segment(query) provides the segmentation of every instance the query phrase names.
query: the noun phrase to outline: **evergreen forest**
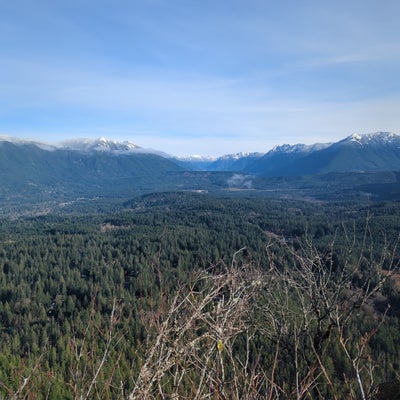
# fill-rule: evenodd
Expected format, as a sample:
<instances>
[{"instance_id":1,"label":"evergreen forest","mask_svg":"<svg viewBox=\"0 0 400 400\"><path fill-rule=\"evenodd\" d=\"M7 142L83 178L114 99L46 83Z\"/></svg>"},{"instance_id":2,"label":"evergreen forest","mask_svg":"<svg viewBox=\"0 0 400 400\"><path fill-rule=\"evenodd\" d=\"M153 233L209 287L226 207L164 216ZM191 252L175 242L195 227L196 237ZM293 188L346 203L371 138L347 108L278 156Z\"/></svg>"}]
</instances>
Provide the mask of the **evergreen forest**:
<instances>
[{"instance_id":1,"label":"evergreen forest","mask_svg":"<svg viewBox=\"0 0 400 400\"><path fill-rule=\"evenodd\" d=\"M237 196L224 197L205 193L167 192L139 196L107 211L90 210L14 218L2 216L0 227L0 399L9 399L377 399L394 399L400 397L400 285L398 240L400 221L400 202L369 202L301 200Z\"/></svg>"}]
</instances>

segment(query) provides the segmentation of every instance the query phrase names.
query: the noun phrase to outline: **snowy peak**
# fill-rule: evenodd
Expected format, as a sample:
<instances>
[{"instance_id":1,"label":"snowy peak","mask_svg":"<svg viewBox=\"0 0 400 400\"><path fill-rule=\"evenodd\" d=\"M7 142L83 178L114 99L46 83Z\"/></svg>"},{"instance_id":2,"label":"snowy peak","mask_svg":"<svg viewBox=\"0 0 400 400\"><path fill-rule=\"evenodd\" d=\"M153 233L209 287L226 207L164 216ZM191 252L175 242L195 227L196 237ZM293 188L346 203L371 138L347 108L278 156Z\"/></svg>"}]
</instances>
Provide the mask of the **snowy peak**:
<instances>
[{"instance_id":1,"label":"snowy peak","mask_svg":"<svg viewBox=\"0 0 400 400\"><path fill-rule=\"evenodd\" d=\"M172 157L179 161L190 162L212 162L216 160L216 157L207 156L197 155L192 155L185 157L186 156L182 156Z\"/></svg>"},{"instance_id":2,"label":"snowy peak","mask_svg":"<svg viewBox=\"0 0 400 400\"><path fill-rule=\"evenodd\" d=\"M362 146L377 145L392 145L398 143L400 147L400 135L390 132L375 132L373 133L361 134L355 133L336 143L318 143L310 145L300 144L293 144L295 145L285 144L276 146L267 153L269 156L281 154L302 154L304 155L314 153L312 152L323 150L333 145L352 144L356 143Z\"/></svg>"},{"instance_id":3,"label":"snowy peak","mask_svg":"<svg viewBox=\"0 0 400 400\"><path fill-rule=\"evenodd\" d=\"M275 146L269 153L281 154L296 153L310 153L316 151L321 150L331 145L331 143L317 143L312 145L298 144L292 145L286 144Z\"/></svg>"},{"instance_id":4,"label":"snowy peak","mask_svg":"<svg viewBox=\"0 0 400 400\"><path fill-rule=\"evenodd\" d=\"M7 136L0 136L0 143L5 142L20 146L34 146L47 151L53 151L59 149L75 151L86 153L99 152L117 154L124 154L136 152L146 152L151 153L155 151L146 151L130 141L119 141L107 139L103 137L96 139L91 139L85 138L68 140L54 145L33 140L16 138Z\"/></svg>"},{"instance_id":5,"label":"snowy peak","mask_svg":"<svg viewBox=\"0 0 400 400\"><path fill-rule=\"evenodd\" d=\"M363 146L368 145L390 145L396 143L400 143L400 136L394 133L390 132L374 132L376 133L358 134L356 133L349 136L339 143L357 143Z\"/></svg>"},{"instance_id":6,"label":"snowy peak","mask_svg":"<svg viewBox=\"0 0 400 400\"><path fill-rule=\"evenodd\" d=\"M294 176L324 174L334 172L359 172L394 171L400 171L400 136L389 132L377 132L366 134L353 134L340 141L330 144L318 144L309 146L300 144L291 146L285 145L276 147L269 152L259 161L250 166L247 172L266 176Z\"/></svg>"},{"instance_id":7,"label":"snowy peak","mask_svg":"<svg viewBox=\"0 0 400 400\"><path fill-rule=\"evenodd\" d=\"M239 152L241 153L229 154L219 157L189 156L191 157L173 157L172 159L176 161L180 166L193 170L202 171L239 171L245 168L250 163L257 159L261 158L265 153L259 153Z\"/></svg>"},{"instance_id":8,"label":"snowy peak","mask_svg":"<svg viewBox=\"0 0 400 400\"><path fill-rule=\"evenodd\" d=\"M260 157L264 154L263 153L259 153L255 152L256 153L244 152L238 152L240 153L230 154L229 154L219 157L218 160L238 160L243 158L252 157Z\"/></svg>"},{"instance_id":9,"label":"snowy peak","mask_svg":"<svg viewBox=\"0 0 400 400\"><path fill-rule=\"evenodd\" d=\"M77 151L86 153L97 152L103 152L117 154L125 154L135 152L141 148L130 141L124 141L120 142L115 140L112 140L102 137L97 139L75 139L66 141L61 143L60 147L64 149L69 150Z\"/></svg>"}]
</instances>

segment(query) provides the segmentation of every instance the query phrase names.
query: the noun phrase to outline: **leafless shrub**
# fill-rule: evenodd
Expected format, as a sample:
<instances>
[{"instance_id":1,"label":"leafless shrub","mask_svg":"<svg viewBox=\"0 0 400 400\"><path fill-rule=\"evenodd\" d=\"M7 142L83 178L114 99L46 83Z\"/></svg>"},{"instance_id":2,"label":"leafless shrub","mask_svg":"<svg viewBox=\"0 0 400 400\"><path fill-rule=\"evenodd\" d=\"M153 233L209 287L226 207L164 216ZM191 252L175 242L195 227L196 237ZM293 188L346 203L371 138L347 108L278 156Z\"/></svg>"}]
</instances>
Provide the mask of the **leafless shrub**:
<instances>
[{"instance_id":1,"label":"leafless shrub","mask_svg":"<svg viewBox=\"0 0 400 400\"><path fill-rule=\"evenodd\" d=\"M225 266L223 271L215 275L204 272L198 273L190 284L180 287L163 318L155 324L155 335L150 340L148 352L129 399L183 398L198 399L214 398L219 399L247 399L258 398L264 378L262 374L254 368L254 363L249 359L251 335L250 330L250 321L251 303L256 300L259 290L260 274L254 270L245 269L232 263L230 267ZM238 339L246 340L247 346L244 355L239 354L235 346Z\"/></svg>"},{"instance_id":2,"label":"leafless shrub","mask_svg":"<svg viewBox=\"0 0 400 400\"><path fill-rule=\"evenodd\" d=\"M376 326L371 330L354 336L354 330L348 329L381 290L385 282L397 269L394 257L396 250L389 252L386 246L378 260L374 260L372 250L370 254L368 275L361 286L353 285L354 277L359 276L362 256L365 252L366 235L359 256L354 258L356 241L348 242L347 255L340 266L334 264L334 241L329 250L324 255L307 240L296 244L296 250L285 244L288 257L282 268L271 262L269 271L265 274L263 283L268 290L264 290L258 312L260 318L258 328L269 341L276 354L268 375L269 387L269 398L325 398L320 391L321 385L326 386L331 397L335 399L342 398L344 389L334 381L333 372L326 357L328 349L336 345L342 350L344 357L348 359L353 373L347 373L342 378L346 391L346 399L371 399L375 391L374 372L376 365L370 354L369 341L382 324L386 314L376 316ZM275 378L278 364L282 365L281 354L289 349L290 354L288 358L294 365L294 376L290 383ZM271 253L270 260L274 259ZM384 264L388 270L383 269Z\"/></svg>"}]
</instances>

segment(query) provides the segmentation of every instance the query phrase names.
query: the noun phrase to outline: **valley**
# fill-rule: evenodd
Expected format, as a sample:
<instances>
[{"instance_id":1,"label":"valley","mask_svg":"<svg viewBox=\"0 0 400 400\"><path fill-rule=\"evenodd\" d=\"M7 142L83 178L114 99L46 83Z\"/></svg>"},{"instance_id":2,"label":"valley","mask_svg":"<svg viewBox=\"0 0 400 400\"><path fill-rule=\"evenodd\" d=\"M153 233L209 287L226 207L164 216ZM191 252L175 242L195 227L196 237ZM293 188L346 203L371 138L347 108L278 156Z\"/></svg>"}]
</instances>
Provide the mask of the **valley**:
<instances>
[{"instance_id":1,"label":"valley","mask_svg":"<svg viewBox=\"0 0 400 400\"><path fill-rule=\"evenodd\" d=\"M134 145L112 143L111 151L103 139L100 150L85 142L85 149L44 149L33 144L1 143L0 288L0 393L2 398L69 399L203 398L292 399L301 391L312 399L358 398L363 391L369 399L382 400L399 393L399 342L400 294L398 284L399 264L400 186L398 169L371 168L366 170L316 168L315 173L271 176L271 163L264 174L243 169L212 171L186 166L159 155L139 152ZM285 149L287 165L307 160L304 165L310 165L310 155L330 149L320 145L312 150L299 146ZM292 158L292 151L303 153ZM283 172L283 158L278 167Z\"/></svg>"}]
</instances>

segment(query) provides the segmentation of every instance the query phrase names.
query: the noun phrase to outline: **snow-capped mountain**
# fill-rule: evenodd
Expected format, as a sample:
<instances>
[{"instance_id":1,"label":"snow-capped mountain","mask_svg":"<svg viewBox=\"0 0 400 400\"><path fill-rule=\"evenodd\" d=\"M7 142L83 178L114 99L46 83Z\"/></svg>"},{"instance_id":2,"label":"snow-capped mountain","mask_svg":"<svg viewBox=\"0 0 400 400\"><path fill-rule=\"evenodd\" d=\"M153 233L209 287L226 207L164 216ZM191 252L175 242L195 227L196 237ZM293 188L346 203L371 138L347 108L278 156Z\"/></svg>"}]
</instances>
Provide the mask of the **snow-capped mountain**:
<instances>
[{"instance_id":1,"label":"snow-capped mountain","mask_svg":"<svg viewBox=\"0 0 400 400\"><path fill-rule=\"evenodd\" d=\"M0 141L0 197L11 193L18 198L29 198L34 192L36 196L59 196L65 193L79 194L83 196L108 194L117 191L124 193L147 189L156 189L162 187L168 175L183 171L180 167L164 157L154 154L142 152L137 146L127 142L121 143L104 139L71 141L65 145L51 146L32 141L12 140L2 137Z\"/></svg>"},{"instance_id":2,"label":"snow-capped mountain","mask_svg":"<svg viewBox=\"0 0 400 400\"><path fill-rule=\"evenodd\" d=\"M268 176L288 176L305 175L347 171L369 171L400 170L400 135L388 132L377 132L366 134L353 134L335 143L317 143L312 145L298 144L291 145L285 144L275 147L266 153L240 153L225 155L217 158L200 156L183 157L174 157L158 151L145 149L129 141L117 141L104 138L94 139L76 139L67 141L57 145L51 145L41 142L17 139L4 136L0 137L0 145L3 149L6 144L13 153L24 153L29 160L38 152L58 153L63 152L73 154L73 158L86 156L85 160L92 155L132 156L137 155L155 155L178 166L187 170L207 171L242 172L248 174ZM0 163L4 164L7 156L4 152L1 156ZM36 166L41 164L41 160L31 161ZM44 160L49 157L42 155Z\"/></svg>"},{"instance_id":3,"label":"snow-capped mountain","mask_svg":"<svg viewBox=\"0 0 400 400\"><path fill-rule=\"evenodd\" d=\"M286 144L276 146L267 153L274 154L281 153L304 153L302 154L310 153L316 151L321 150L331 145L331 143L318 143L310 145L302 144L299 143L294 145Z\"/></svg>"},{"instance_id":4,"label":"snow-capped mountain","mask_svg":"<svg viewBox=\"0 0 400 400\"><path fill-rule=\"evenodd\" d=\"M195 155L185 157L179 157L169 156L169 158L178 165L184 168L189 170L200 171L204 171L209 170L210 165L216 160L216 158L207 156Z\"/></svg>"},{"instance_id":5,"label":"snow-capped mountain","mask_svg":"<svg viewBox=\"0 0 400 400\"><path fill-rule=\"evenodd\" d=\"M238 153L227 155L220 157L213 162L210 166L210 171L241 171L245 169L254 162L262 157L265 154L256 152L252 153L241 152Z\"/></svg>"},{"instance_id":6,"label":"snow-capped mountain","mask_svg":"<svg viewBox=\"0 0 400 400\"><path fill-rule=\"evenodd\" d=\"M381 171L400 170L400 136L389 132L377 132L366 134L353 134L340 141L330 144L319 144L310 146L300 145L284 145L273 149L258 161L245 170L245 172L266 176L294 176L320 174L332 172L362 172Z\"/></svg>"},{"instance_id":7,"label":"snow-capped mountain","mask_svg":"<svg viewBox=\"0 0 400 400\"><path fill-rule=\"evenodd\" d=\"M342 140L342 142L353 142L363 146L380 145L389 145L398 144L400 141L400 136L394 133L390 132L374 132L376 133L360 134L353 134Z\"/></svg>"},{"instance_id":8,"label":"snow-capped mountain","mask_svg":"<svg viewBox=\"0 0 400 400\"><path fill-rule=\"evenodd\" d=\"M319 178L313 176L334 173L335 179L330 175L324 175L323 180L341 179L337 173L345 173L351 185L360 183L360 173L371 173L379 172L378 183L385 183L380 182L381 173L390 174L395 183L398 175L400 180L400 136L392 133L379 132L365 135L353 134L333 144L302 145L302 144L278 146L266 153L239 153L220 157L216 159L198 156L187 159L180 159L147 151L130 142L119 142L102 138L95 140L75 140L56 146L38 142L4 137L0 137L0 197L3 203L18 209L20 204L39 204L43 207L50 203L60 203L72 199L100 197L127 198L138 193L174 190L220 190L236 188L263 188L265 184L270 191L274 182L264 178L273 177L291 177L308 175L307 182ZM208 173L197 172L192 170L204 170ZM353 172L359 173L353 176Z\"/></svg>"},{"instance_id":9,"label":"snow-capped mountain","mask_svg":"<svg viewBox=\"0 0 400 400\"><path fill-rule=\"evenodd\" d=\"M32 146L48 151L53 151L57 149L57 146L42 142L26 139L22 139L9 136L0 135L0 144L3 143L12 143L13 145L20 146Z\"/></svg>"},{"instance_id":10,"label":"snow-capped mountain","mask_svg":"<svg viewBox=\"0 0 400 400\"><path fill-rule=\"evenodd\" d=\"M276 146L260 158L244 168L244 172L260 175L273 176L286 175L289 171L291 164L306 157L307 156L313 153L324 149L330 146L330 144L323 144L320 143L312 145L299 144L291 145L287 144Z\"/></svg>"},{"instance_id":11,"label":"snow-capped mountain","mask_svg":"<svg viewBox=\"0 0 400 400\"><path fill-rule=\"evenodd\" d=\"M74 139L66 141L60 143L58 147L63 149L77 151L86 153L95 152L103 152L117 154L125 154L129 153L136 152L142 148L129 141L120 141L112 140L102 137L97 139Z\"/></svg>"},{"instance_id":12,"label":"snow-capped mountain","mask_svg":"<svg viewBox=\"0 0 400 400\"><path fill-rule=\"evenodd\" d=\"M216 157L208 156L196 155L193 155L189 156L180 156L174 157L178 160L188 162L212 162L216 160Z\"/></svg>"},{"instance_id":13,"label":"snow-capped mountain","mask_svg":"<svg viewBox=\"0 0 400 400\"><path fill-rule=\"evenodd\" d=\"M285 176L320 173L335 171L374 171L400 168L398 152L400 148L400 136L389 132L377 132L366 134L353 134L336 143L317 143L309 145L299 143L294 145L286 144L276 146L266 153L247 153L243 152L225 155L214 159L208 157L196 156L185 158L170 158L182 167L193 170L210 171L233 171L268 176ZM351 154L348 152L351 147Z\"/></svg>"},{"instance_id":14,"label":"snow-capped mountain","mask_svg":"<svg viewBox=\"0 0 400 400\"><path fill-rule=\"evenodd\" d=\"M171 158L179 165L190 170L205 171L239 171L244 169L248 165L252 163L253 161L262 157L264 153L257 153L239 152L241 153L229 154L218 157L207 157L196 155L188 157L181 157Z\"/></svg>"}]
</instances>

